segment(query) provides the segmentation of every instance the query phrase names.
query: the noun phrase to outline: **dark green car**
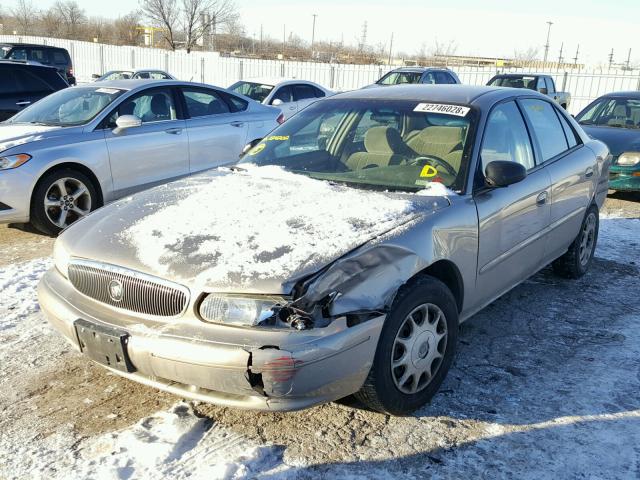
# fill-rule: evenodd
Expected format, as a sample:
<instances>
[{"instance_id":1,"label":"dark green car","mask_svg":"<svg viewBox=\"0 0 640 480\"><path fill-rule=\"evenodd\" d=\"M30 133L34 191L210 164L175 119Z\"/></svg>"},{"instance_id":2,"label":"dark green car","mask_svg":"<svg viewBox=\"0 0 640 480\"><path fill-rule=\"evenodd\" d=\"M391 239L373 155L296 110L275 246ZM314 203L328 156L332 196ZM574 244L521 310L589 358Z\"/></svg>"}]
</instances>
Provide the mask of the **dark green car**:
<instances>
[{"instance_id":1,"label":"dark green car","mask_svg":"<svg viewBox=\"0 0 640 480\"><path fill-rule=\"evenodd\" d=\"M610 189L622 191L640 191L640 92L632 91L607 94L594 101L578 114L576 118L588 135L607 144L611 152L613 159L610 171Z\"/></svg>"}]
</instances>

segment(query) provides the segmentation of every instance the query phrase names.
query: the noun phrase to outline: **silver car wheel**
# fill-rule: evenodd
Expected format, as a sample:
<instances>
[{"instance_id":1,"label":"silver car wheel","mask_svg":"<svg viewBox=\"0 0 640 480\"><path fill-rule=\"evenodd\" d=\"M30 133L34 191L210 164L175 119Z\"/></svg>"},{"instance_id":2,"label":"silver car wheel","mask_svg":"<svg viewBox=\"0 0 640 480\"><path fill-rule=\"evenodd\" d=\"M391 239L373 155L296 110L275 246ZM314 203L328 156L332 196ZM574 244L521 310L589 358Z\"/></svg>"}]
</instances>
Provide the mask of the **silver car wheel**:
<instances>
[{"instance_id":1,"label":"silver car wheel","mask_svg":"<svg viewBox=\"0 0 640 480\"><path fill-rule=\"evenodd\" d=\"M429 303L418 306L407 315L396 335L391 354L391 363L392 377L397 388L402 392L408 394L414 394L424 389L430 382L437 372L443 360L447 345L447 322L444 314L438 306Z\"/></svg>"},{"instance_id":2,"label":"silver car wheel","mask_svg":"<svg viewBox=\"0 0 640 480\"><path fill-rule=\"evenodd\" d=\"M44 207L47 218L55 225L60 228L64 228L80 218L85 216L91 211L92 203L91 195L86 185L78 179L67 177L55 181L47 190L44 201Z\"/></svg>"},{"instance_id":3,"label":"silver car wheel","mask_svg":"<svg viewBox=\"0 0 640 480\"><path fill-rule=\"evenodd\" d=\"M596 225L596 218L594 213L590 213L585 220L582 230L581 240L579 250L579 259L582 266L586 266L590 259L595 245Z\"/></svg>"}]
</instances>

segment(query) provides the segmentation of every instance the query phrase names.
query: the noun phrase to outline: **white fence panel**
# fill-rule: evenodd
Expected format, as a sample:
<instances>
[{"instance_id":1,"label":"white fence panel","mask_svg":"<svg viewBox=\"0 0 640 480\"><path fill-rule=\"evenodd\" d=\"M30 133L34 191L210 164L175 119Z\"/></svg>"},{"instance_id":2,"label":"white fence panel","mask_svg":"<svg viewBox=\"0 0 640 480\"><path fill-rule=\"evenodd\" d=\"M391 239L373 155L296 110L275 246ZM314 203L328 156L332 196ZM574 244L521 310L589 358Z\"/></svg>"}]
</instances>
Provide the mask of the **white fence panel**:
<instances>
[{"instance_id":1,"label":"white fence panel","mask_svg":"<svg viewBox=\"0 0 640 480\"><path fill-rule=\"evenodd\" d=\"M316 63L221 57L217 52L195 52L188 54L183 51L174 52L140 47L105 45L96 43L27 36L0 35L0 42L19 42L59 46L67 49L72 57L75 73L79 82L91 81L91 74L101 74L112 69L154 68L166 70L180 80L208 83L226 87L238 80L256 77L289 77L311 80L338 91L352 90L373 83L391 68L386 66ZM557 71L538 71L553 76L558 89L570 92L572 96L571 112L576 113L597 97L608 92L626 90L640 90L640 75L636 72L611 70L567 72ZM452 67L464 84L483 85L498 72L522 72L523 69L498 69L494 67Z\"/></svg>"}]
</instances>

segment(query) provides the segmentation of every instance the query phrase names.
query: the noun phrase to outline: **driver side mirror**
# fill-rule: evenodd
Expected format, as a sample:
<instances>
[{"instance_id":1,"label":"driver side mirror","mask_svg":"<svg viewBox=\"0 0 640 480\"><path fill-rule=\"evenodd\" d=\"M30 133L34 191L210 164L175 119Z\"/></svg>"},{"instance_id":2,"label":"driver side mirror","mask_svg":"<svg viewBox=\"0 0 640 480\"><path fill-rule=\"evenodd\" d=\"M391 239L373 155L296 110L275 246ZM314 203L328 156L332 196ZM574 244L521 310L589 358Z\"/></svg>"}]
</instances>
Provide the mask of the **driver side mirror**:
<instances>
[{"instance_id":1,"label":"driver side mirror","mask_svg":"<svg viewBox=\"0 0 640 480\"><path fill-rule=\"evenodd\" d=\"M548 93L548 89L544 87L538 89L538 92L544 95L547 95Z\"/></svg>"},{"instance_id":2,"label":"driver side mirror","mask_svg":"<svg viewBox=\"0 0 640 480\"><path fill-rule=\"evenodd\" d=\"M142 120L138 117L134 115L121 115L116 120L116 127L113 131L114 134L118 134L122 132L132 128L139 127L142 125Z\"/></svg>"},{"instance_id":3,"label":"driver side mirror","mask_svg":"<svg viewBox=\"0 0 640 480\"><path fill-rule=\"evenodd\" d=\"M527 175L527 172L524 166L519 163L510 161L493 161L486 166L485 173L485 181L487 186L491 188L499 188L508 186L519 182L525 179Z\"/></svg>"},{"instance_id":4,"label":"driver side mirror","mask_svg":"<svg viewBox=\"0 0 640 480\"><path fill-rule=\"evenodd\" d=\"M272 100L271 105L274 106L280 106L284 104L284 103L281 99L275 98L277 99Z\"/></svg>"},{"instance_id":5,"label":"driver side mirror","mask_svg":"<svg viewBox=\"0 0 640 480\"><path fill-rule=\"evenodd\" d=\"M92 74L91 77L94 80L100 78L100 75L98 74Z\"/></svg>"}]
</instances>

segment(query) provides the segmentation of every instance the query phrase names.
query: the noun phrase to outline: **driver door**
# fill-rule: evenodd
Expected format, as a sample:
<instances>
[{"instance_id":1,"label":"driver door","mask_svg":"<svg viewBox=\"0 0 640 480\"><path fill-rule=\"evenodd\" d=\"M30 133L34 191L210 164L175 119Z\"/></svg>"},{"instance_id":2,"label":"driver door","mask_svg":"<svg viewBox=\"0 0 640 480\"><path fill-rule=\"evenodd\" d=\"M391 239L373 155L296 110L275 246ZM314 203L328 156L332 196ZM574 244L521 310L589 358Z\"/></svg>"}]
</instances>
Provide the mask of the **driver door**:
<instances>
[{"instance_id":1,"label":"driver door","mask_svg":"<svg viewBox=\"0 0 640 480\"><path fill-rule=\"evenodd\" d=\"M114 196L119 197L189 174L189 148L185 120L178 118L176 106L176 95L171 87L148 89L126 99L118 105L107 119L105 136L108 149L114 187ZM114 132L116 119L121 115L134 115L142 120L142 125L118 132Z\"/></svg>"},{"instance_id":2,"label":"driver door","mask_svg":"<svg viewBox=\"0 0 640 480\"><path fill-rule=\"evenodd\" d=\"M495 106L487 121L481 151L481 170L476 173L480 178L476 185L484 185L484 173L487 163L498 160L519 162L527 168L527 177L522 181L504 188L487 189L482 187L477 188L474 196L479 223L478 268L476 287L479 301L484 304L501 295L543 267L547 231L550 224L550 193L551 180L547 170L536 164L532 142L520 110L514 101L510 101Z\"/></svg>"}]
</instances>

